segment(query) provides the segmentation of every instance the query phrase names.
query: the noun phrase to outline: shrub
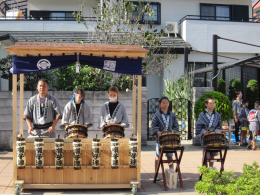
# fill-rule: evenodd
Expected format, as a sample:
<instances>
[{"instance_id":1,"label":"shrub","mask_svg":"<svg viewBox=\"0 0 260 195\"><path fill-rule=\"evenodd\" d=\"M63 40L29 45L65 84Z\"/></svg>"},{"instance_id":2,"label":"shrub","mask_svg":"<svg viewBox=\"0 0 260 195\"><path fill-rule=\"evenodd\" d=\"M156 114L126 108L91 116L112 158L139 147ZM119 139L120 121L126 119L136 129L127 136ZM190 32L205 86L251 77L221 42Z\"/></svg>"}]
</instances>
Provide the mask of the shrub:
<instances>
[{"instance_id":1,"label":"shrub","mask_svg":"<svg viewBox=\"0 0 260 195\"><path fill-rule=\"evenodd\" d=\"M205 103L205 99L209 96L213 97L215 100L215 111L219 112L223 121L229 121L232 117L233 116L232 107L230 100L223 94L219 92L213 91L211 92L205 93L205 94L201 96L197 102L196 101L194 111L195 119L197 120L199 116L200 113L206 108Z\"/></svg>"},{"instance_id":2,"label":"shrub","mask_svg":"<svg viewBox=\"0 0 260 195\"><path fill-rule=\"evenodd\" d=\"M221 173L217 170L212 170L209 168L204 167L206 166L200 167L199 166L199 171L202 176L202 180L196 183L195 188L196 191L201 194L217 194L221 195L236 194L260 194L260 174L259 165L255 162L251 165L244 164L243 169L243 174L239 177L235 175L233 171L224 171Z\"/></svg>"},{"instance_id":3,"label":"shrub","mask_svg":"<svg viewBox=\"0 0 260 195\"><path fill-rule=\"evenodd\" d=\"M249 101L249 109L253 109L254 107L254 103L258 100L259 96L259 92L258 81L254 80L250 80L247 85L247 98Z\"/></svg>"},{"instance_id":4,"label":"shrub","mask_svg":"<svg viewBox=\"0 0 260 195\"><path fill-rule=\"evenodd\" d=\"M229 99L232 100L233 98L237 98L235 96L235 92L238 91L242 91L243 89L243 87L241 81L238 79L233 79L230 81L229 90Z\"/></svg>"},{"instance_id":5,"label":"shrub","mask_svg":"<svg viewBox=\"0 0 260 195\"><path fill-rule=\"evenodd\" d=\"M222 79L218 79L217 82L217 88L218 92L220 92L224 94L225 96L226 92L226 88L225 90L226 84L225 80Z\"/></svg>"}]
</instances>

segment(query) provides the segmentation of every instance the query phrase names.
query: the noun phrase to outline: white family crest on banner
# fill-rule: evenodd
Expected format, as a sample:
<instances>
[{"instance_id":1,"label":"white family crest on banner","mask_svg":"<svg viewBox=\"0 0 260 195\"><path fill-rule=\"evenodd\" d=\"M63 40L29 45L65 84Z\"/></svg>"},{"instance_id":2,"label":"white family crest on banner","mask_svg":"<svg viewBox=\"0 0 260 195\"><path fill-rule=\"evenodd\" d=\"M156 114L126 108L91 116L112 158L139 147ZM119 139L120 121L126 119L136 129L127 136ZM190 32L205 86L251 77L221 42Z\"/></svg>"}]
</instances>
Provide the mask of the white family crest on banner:
<instances>
[{"instance_id":1,"label":"white family crest on banner","mask_svg":"<svg viewBox=\"0 0 260 195\"><path fill-rule=\"evenodd\" d=\"M47 69L51 67L51 64L49 60L45 59L42 59L38 61L37 65L38 69L44 69L42 70Z\"/></svg>"},{"instance_id":2,"label":"white family crest on banner","mask_svg":"<svg viewBox=\"0 0 260 195\"><path fill-rule=\"evenodd\" d=\"M104 67L103 68L104 70L115 71L116 67L116 61L105 60L104 63Z\"/></svg>"}]
</instances>

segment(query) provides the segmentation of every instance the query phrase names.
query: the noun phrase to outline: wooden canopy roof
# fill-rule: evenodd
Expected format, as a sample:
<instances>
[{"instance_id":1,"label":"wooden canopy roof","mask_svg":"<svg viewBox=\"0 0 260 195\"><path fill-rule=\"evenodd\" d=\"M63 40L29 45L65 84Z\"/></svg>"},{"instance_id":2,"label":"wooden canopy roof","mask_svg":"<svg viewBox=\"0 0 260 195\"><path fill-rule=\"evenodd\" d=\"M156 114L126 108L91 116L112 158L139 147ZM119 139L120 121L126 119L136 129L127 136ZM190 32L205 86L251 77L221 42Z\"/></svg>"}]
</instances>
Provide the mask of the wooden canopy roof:
<instances>
[{"instance_id":1,"label":"wooden canopy roof","mask_svg":"<svg viewBox=\"0 0 260 195\"><path fill-rule=\"evenodd\" d=\"M25 56L29 55L33 56L37 56L42 55L40 56L61 55L72 55L76 53L81 53L81 55L91 55L96 56L115 57L113 56L119 57L123 57L136 58L141 57L141 58L145 57L150 50L144 49L140 46L130 45L118 45L96 44L89 44L67 43L42 43L22 42L16 42L14 46L5 47L6 51L7 49L10 55L15 54L18 56Z\"/></svg>"}]
</instances>

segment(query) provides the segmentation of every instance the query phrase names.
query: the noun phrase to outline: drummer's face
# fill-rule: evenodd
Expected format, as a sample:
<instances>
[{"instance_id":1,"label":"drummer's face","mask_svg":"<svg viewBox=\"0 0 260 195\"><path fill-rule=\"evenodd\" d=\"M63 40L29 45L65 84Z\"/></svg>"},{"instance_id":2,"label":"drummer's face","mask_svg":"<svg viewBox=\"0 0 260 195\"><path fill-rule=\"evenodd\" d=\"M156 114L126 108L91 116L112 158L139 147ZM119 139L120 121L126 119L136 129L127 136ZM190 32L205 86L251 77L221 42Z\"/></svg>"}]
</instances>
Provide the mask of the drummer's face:
<instances>
[{"instance_id":1,"label":"drummer's face","mask_svg":"<svg viewBox=\"0 0 260 195\"><path fill-rule=\"evenodd\" d=\"M118 97L118 94L116 92L112 91L111 90L108 94L108 97Z\"/></svg>"},{"instance_id":2,"label":"drummer's face","mask_svg":"<svg viewBox=\"0 0 260 195\"><path fill-rule=\"evenodd\" d=\"M49 87L47 83L43 81L39 81L37 87L39 93L42 94L47 94L47 92L49 88Z\"/></svg>"},{"instance_id":3,"label":"drummer's face","mask_svg":"<svg viewBox=\"0 0 260 195\"><path fill-rule=\"evenodd\" d=\"M161 109L165 110L168 109L169 105L169 101L167 99L163 99L159 105L161 108Z\"/></svg>"},{"instance_id":4,"label":"drummer's face","mask_svg":"<svg viewBox=\"0 0 260 195\"><path fill-rule=\"evenodd\" d=\"M208 102L208 104L205 103L206 106L209 111L212 111L214 109L215 105L215 100L211 99L209 99Z\"/></svg>"},{"instance_id":5,"label":"drummer's face","mask_svg":"<svg viewBox=\"0 0 260 195\"><path fill-rule=\"evenodd\" d=\"M80 90L79 89L75 96L76 100L79 102L83 99L82 94Z\"/></svg>"}]
</instances>

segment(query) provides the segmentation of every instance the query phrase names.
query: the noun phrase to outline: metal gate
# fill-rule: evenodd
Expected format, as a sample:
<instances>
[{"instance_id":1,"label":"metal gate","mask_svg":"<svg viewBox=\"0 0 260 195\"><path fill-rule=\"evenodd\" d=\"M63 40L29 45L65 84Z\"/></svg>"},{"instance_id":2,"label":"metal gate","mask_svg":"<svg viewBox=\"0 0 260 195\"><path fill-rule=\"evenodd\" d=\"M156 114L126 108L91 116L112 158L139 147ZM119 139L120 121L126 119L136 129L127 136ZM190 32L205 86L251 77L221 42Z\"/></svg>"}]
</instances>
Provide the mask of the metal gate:
<instances>
[{"instance_id":1,"label":"metal gate","mask_svg":"<svg viewBox=\"0 0 260 195\"><path fill-rule=\"evenodd\" d=\"M192 139L192 134L193 129L191 124L192 120L192 102L186 99L175 99L171 101L170 102L169 110L170 110L176 114L179 126L179 131L181 135L182 140ZM159 104L159 98L148 99L147 112L147 141L151 141L155 140L155 136L150 136L152 117L153 119L154 114L160 109Z\"/></svg>"}]
</instances>

